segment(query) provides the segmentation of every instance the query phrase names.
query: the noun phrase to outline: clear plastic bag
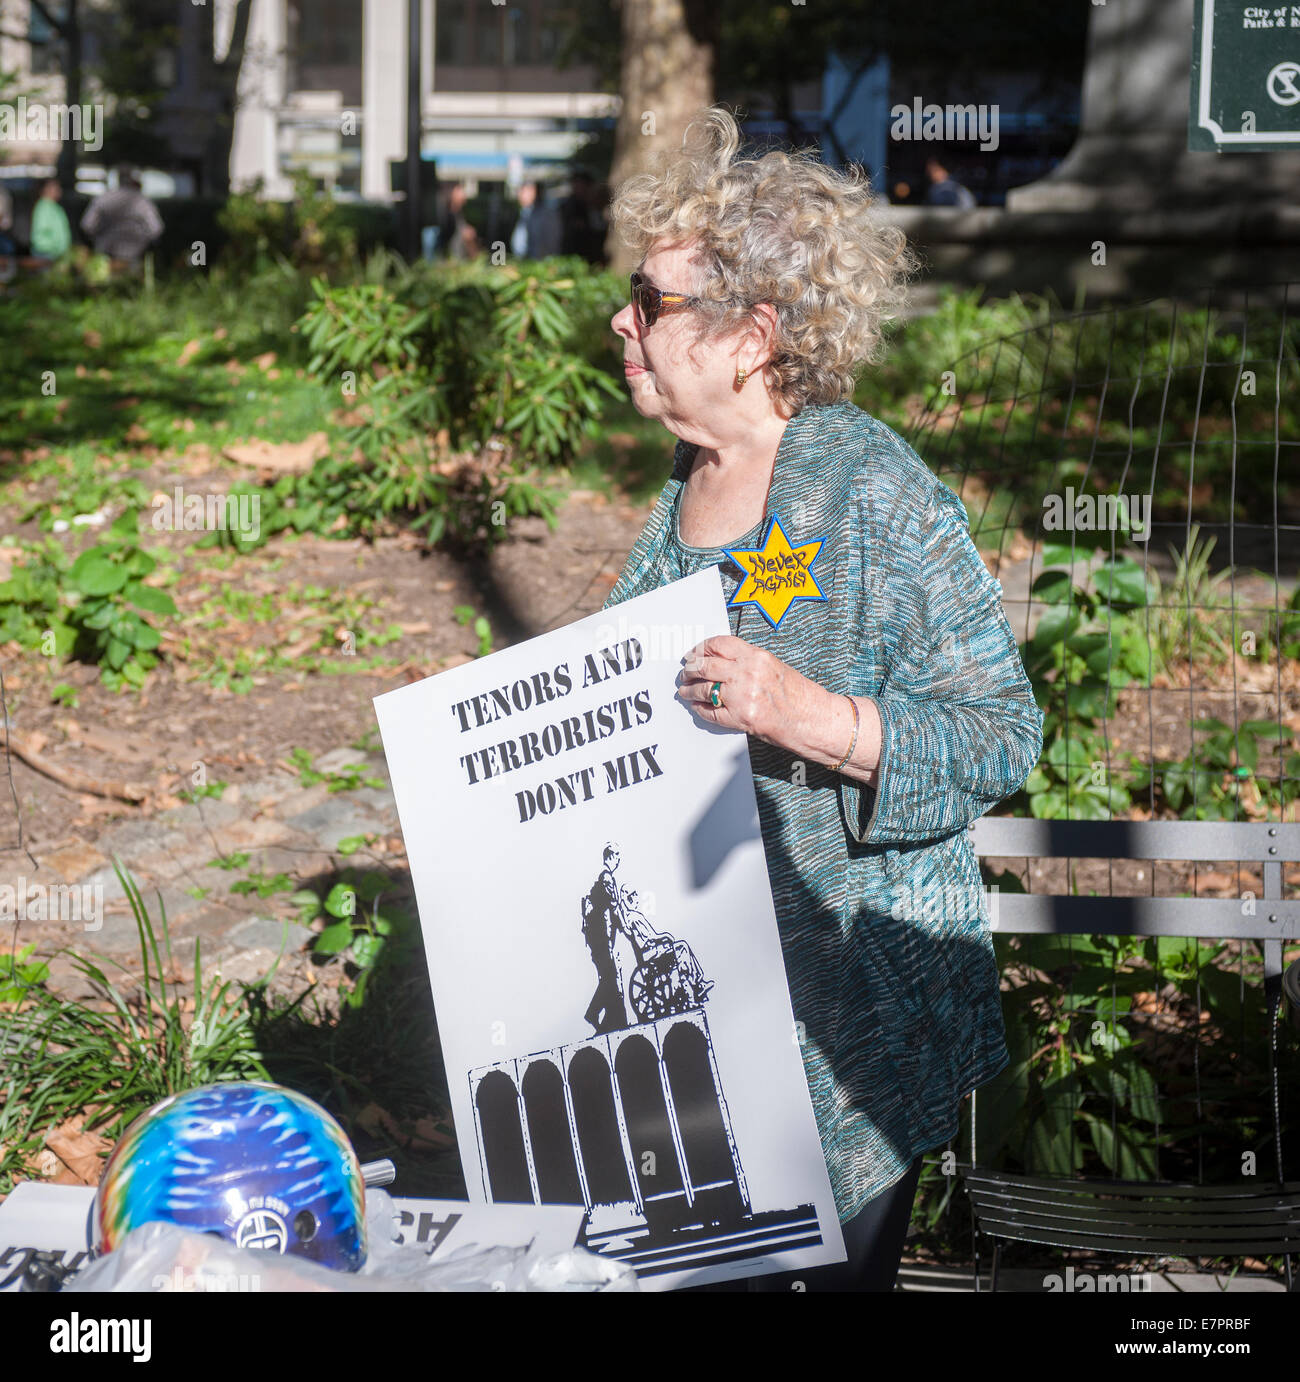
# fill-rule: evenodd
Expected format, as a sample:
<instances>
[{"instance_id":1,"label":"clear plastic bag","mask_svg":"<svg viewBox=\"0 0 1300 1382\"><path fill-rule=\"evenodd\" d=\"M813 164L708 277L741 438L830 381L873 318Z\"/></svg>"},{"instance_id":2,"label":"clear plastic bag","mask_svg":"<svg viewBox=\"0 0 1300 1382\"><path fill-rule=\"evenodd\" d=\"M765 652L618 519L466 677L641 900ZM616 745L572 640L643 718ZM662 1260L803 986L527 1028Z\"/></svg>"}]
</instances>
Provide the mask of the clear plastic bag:
<instances>
[{"instance_id":1,"label":"clear plastic bag","mask_svg":"<svg viewBox=\"0 0 1300 1382\"><path fill-rule=\"evenodd\" d=\"M466 1247L433 1260L420 1248L401 1246L396 1240L396 1217L390 1195L372 1188L366 1197L369 1252L363 1269L354 1273L330 1269L296 1256L241 1249L215 1235L194 1233L169 1224L151 1223L131 1231L114 1251L87 1265L66 1283L65 1292L148 1291L282 1292L287 1291L363 1292L400 1290L441 1292L516 1291L623 1291L639 1289L633 1270L580 1248L538 1256L525 1247Z\"/></svg>"}]
</instances>

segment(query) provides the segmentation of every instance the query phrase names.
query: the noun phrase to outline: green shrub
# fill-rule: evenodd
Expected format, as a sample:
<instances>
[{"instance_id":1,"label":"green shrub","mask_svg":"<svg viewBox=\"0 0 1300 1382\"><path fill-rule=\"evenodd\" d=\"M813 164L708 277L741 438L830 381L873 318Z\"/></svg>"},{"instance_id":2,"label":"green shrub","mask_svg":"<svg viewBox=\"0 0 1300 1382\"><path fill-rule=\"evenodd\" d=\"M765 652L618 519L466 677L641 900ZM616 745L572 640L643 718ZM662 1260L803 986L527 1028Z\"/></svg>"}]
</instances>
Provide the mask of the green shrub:
<instances>
[{"instance_id":1,"label":"green shrub","mask_svg":"<svg viewBox=\"0 0 1300 1382\"><path fill-rule=\"evenodd\" d=\"M311 176L301 172L295 177L293 200L284 202L264 198L261 178L247 191L232 194L218 215L217 221L226 238L222 252L222 264L239 272L250 272L280 260L310 271L356 269L359 237L340 203L316 189Z\"/></svg>"},{"instance_id":2,"label":"green shrub","mask_svg":"<svg viewBox=\"0 0 1300 1382\"><path fill-rule=\"evenodd\" d=\"M102 539L70 562L54 539L27 548L25 563L15 566L9 579L0 584L0 636L52 656L74 655L101 668L101 679L112 690L142 686L159 659L160 634L148 616L175 616L178 610L167 592L143 582L157 567L158 563L136 543L138 512L132 508L119 516Z\"/></svg>"},{"instance_id":3,"label":"green shrub","mask_svg":"<svg viewBox=\"0 0 1300 1382\"><path fill-rule=\"evenodd\" d=\"M444 536L470 542L492 541L503 535L509 516L530 513L553 514L553 500L531 477L536 467L565 463L593 429L605 398L622 397L613 379L567 347L574 330L568 303L578 280L559 276L558 265L542 262L525 266L421 265L403 272L399 281L366 282L333 287L318 279L301 328L314 353L309 368L319 379L339 386L342 399L362 415L344 440L362 459L324 463L312 484L338 485L356 524L364 531L385 515L406 514L432 545Z\"/></svg>"},{"instance_id":4,"label":"green shrub","mask_svg":"<svg viewBox=\"0 0 1300 1382\"><path fill-rule=\"evenodd\" d=\"M1125 813L1132 805L1127 785L1111 769L1111 756L1100 723L1113 716L1119 689L1135 680L1148 681L1152 673L1151 650L1141 623L1151 590L1142 567L1127 556L1105 562L1082 584L1071 579L1071 549L1047 543L1040 554L1045 569L1032 586L1033 597L1047 605L1031 637L1021 645L1022 657L1038 703L1044 710L1044 751L1022 790L1032 815L1041 818L1108 819Z\"/></svg>"}]
</instances>

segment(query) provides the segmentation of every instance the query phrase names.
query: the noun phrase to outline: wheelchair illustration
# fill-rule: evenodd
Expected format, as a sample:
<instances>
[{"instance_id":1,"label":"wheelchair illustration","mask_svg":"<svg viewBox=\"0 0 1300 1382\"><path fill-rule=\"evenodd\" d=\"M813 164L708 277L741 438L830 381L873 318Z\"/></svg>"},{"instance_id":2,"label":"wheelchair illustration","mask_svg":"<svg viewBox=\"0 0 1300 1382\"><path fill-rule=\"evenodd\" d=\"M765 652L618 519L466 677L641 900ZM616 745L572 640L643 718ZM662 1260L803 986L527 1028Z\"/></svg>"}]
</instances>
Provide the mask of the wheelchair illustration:
<instances>
[{"instance_id":1,"label":"wheelchair illustration","mask_svg":"<svg viewBox=\"0 0 1300 1382\"><path fill-rule=\"evenodd\" d=\"M688 946L665 935L654 935L636 947L638 963L627 983L627 998L638 1020L645 1022L675 1015L700 1006L714 985L705 981Z\"/></svg>"}]
</instances>

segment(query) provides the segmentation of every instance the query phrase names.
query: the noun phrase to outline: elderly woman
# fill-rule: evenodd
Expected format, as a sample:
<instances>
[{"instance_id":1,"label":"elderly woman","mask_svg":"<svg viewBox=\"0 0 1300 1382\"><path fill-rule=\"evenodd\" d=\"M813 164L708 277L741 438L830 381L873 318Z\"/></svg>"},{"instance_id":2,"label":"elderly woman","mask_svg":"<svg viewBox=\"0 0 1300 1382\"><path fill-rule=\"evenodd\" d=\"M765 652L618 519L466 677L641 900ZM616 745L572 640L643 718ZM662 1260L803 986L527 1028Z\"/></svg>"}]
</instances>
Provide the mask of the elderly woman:
<instances>
[{"instance_id":1,"label":"elderly woman","mask_svg":"<svg viewBox=\"0 0 1300 1382\"><path fill-rule=\"evenodd\" d=\"M1041 749L1041 720L992 576L972 543L963 506L892 429L851 403L856 366L879 355L882 320L896 312L912 261L901 232L875 223L868 185L801 154L739 159L735 120L715 107L691 124L679 155L623 183L610 210L622 236L641 256L629 303L614 318L634 406L678 437L672 473L607 600L607 607L709 566L719 566L733 633L701 642L686 656L678 694L703 722L746 732L774 903L811 1096L849 1255L848 1263L797 1274L806 1289L892 1289L924 1152L954 1138L961 1098L1008 1063L987 907L966 827L1025 780ZM749 1289L787 1289L791 1276L751 1278Z\"/></svg>"}]
</instances>

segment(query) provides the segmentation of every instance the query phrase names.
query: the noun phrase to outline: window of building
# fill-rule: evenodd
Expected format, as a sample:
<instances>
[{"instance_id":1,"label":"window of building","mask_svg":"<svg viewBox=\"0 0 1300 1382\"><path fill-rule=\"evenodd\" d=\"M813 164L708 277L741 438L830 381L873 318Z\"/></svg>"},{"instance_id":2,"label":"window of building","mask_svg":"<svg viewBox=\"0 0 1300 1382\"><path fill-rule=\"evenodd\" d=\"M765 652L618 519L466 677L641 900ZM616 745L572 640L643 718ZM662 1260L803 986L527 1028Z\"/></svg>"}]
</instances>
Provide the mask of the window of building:
<instances>
[{"instance_id":1,"label":"window of building","mask_svg":"<svg viewBox=\"0 0 1300 1382\"><path fill-rule=\"evenodd\" d=\"M503 35L505 24L505 10L500 7L481 5L475 16L474 33L474 63L484 66L498 66L502 63Z\"/></svg>"},{"instance_id":2,"label":"window of building","mask_svg":"<svg viewBox=\"0 0 1300 1382\"><path fill-rule=\"evenodd\" d=\"M306 67L336 67L360 64L362 48L363 0L300 0L292 9L297 12L296 48L299 65Z\"/></svg>"},{"instance_id":3,"label":"window of building","mask_svg":"<svg viewBox=\"0 0 1300 1382\"><path fill-rule=\"evenodd\" d=\"M362 98L363 0L291 0L286 9L286 81L288 91L339 90L345 105L359 104Z\"/></svg>"},{"instance_id":4,"label":"window of building","mask_svg":"<svg viewBox=\"0 0 1300 1382\"><path fill-rule=\"evenodd\" d=\"M469 41L469 18L466 0L439 0L435 12L436 34L436 61L457 65L466 65L470 62Z\"/></svg>"},{"instance_id":5,"label":"window of building","mask_svg":"<svg viewBox=\"0 0 1300 1382\"><path fill-rule=\"evenodd\" d=\"M29 10L28 35L30 46L30 70L33 75L57 74L63 70L63 45L56 31L36 6L31 6ZM65 5L56 0L46 5L50 12L61 20L65 17Z\"/></svg>"},{"instance_id":6,"label":"window of building","mask_svg":"<svg viewBox=\"0 0 1300 1382\"><path fill-rule=\"evenodd\" d=\"M535 60L533 49L534 28L533 21L534 17L531 6L515 4L505 11L505 47L504 60L507 65L531 65Z\"/></svg>"},{"instance_id":7,"label":"window of building","mask_svg":"<svg viewBox=\"0 0 1300 1382\"><path fill-rule=\"evenodd\" d=\"M573 15L567 7L558 5L547 5L545 12L545 22L540 24L538 28L533 61L539 64L549 66L553 65L562 45L563 35L574 21Z\"/></svg>"}]
</instances>

